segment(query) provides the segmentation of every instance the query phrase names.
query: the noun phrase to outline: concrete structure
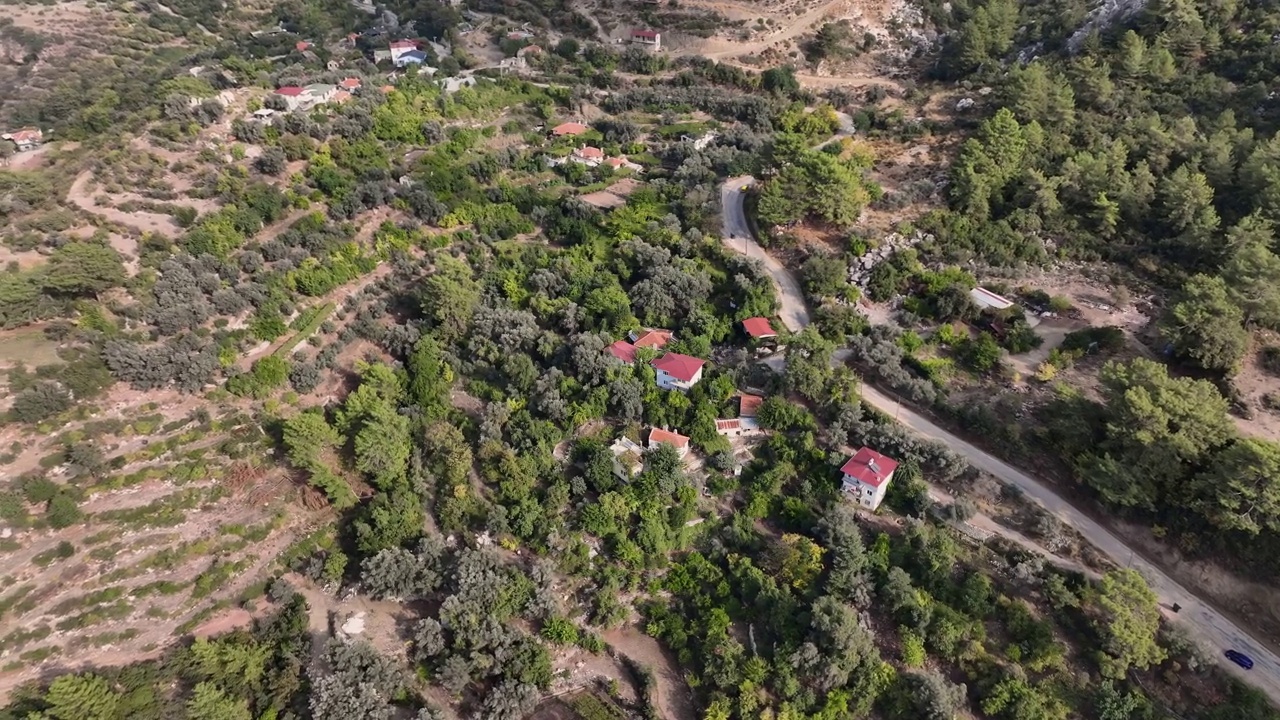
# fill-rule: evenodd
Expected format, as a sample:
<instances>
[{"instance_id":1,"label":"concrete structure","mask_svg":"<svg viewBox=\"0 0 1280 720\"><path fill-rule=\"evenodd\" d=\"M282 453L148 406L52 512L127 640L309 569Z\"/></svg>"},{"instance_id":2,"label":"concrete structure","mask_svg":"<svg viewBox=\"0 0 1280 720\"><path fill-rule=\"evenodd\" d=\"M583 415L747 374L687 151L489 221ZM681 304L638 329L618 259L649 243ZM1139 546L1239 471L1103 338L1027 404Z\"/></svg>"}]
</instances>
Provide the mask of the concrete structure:
<instances>
[{"instance_id":1,"label":"concrete structure","mask_svg":"<svg viewBox=\"0 0 1280 720\"><path fill-rule=\"evenodd\" d=\"M528 65L525 57L520 54L515 57L505 58L499 62L499 72L503 74L508 74L517 73L526 69Z\"/></svg>"},{"instance_id":2,"label":"concrete structure","mask_svg":"<svg viewBox=\"0 0 1280 720\"><path fill-rule=\"evenodd\" d=\"M312 105L317 105L327 103L334 99L339 89L336 85L318 83L307 85L304 89L304 96L310 101Z\"/></svg>"},{"instance_id":3,"label":"concrete structure","mask_svg":"<svg viewBox=\"0 0 1280 720\"><path fill-rule=\"evenodd\" d=\"M670 445L676 449L678 455L682 460L688 453L690 448L689 443L689 438L678 433L659 428L651 428L647 444L647 448L653 450L659 444L666 444Z\"/></svg>"},{"instance_id":4,"label":"concrete structure","mask_svg":"<svg viewBox=\"0 0 1280 720\"><path fill-rule=\"evenodd\" d=\"M742 323L743 329L750 338L754 340L758 340L776 338L777 334L772 328L768 319L763 317L754 317L746 319Z\"/></svg>"},{"instance_id":5,"label":"concrete structure","mask_svg":"<svg viewBox=\"0 0 1280 720\"><path fill-rule=\"evenodd\" d=\"M678 353L668 353L651 362L657 373L657 383L660 388L666 390L678 390L682 392L688 391L701 380L705 363L703 360Z\"/></svg>"},{"instance_id":6,"label":"concrete structure","mask_svg":"<svg viewBox=\"0 0 1280 720\"><path fill-rule=\"evenodd\" d=\"M609 448L614 455L613 468L614 475L624 482L628 482L637 474L643 470L642 460L644 449L638 444L626 437L621 437Z\"/></svg>"},{"instance_id":7,"label":"concrete structure","mask_svg":"<svg viewBox=\"0 0 1280 720\"><path fill-rule=\"evenodd\" d=\"M970 291L969 296L980 309L992 309L1001 310L1014 306L1013 302L982 287L975 287Z\"/></svg>"},{"instance_id":8,"label":"concrete structure","mask_svg":"<svg viewBox=\"0 0 1280 720\"><path fill-rule=\"evenodd\" d=\"M897 466L898 462L864 446L856 452L841 468L842 478L842 491L861 506L873 511L877 509L883 500Z\"/></svg>"}]
</instances>

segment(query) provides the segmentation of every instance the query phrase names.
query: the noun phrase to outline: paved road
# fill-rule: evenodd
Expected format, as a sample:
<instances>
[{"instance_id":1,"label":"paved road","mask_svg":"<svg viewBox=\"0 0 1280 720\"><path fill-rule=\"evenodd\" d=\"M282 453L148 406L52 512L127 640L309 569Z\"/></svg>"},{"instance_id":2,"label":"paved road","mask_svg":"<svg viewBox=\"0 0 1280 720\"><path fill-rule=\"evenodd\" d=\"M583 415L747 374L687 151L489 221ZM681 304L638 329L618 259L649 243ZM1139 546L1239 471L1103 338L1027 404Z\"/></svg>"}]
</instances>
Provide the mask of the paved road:
<instances>
[{"instance_id":1,"label":"paved road","mask_svg":"<svg viewBox=\"0 0 1280 720\"><path fill-rule=\"evenodd\" d=\"M1175 581L1116 536L1042 482L955 435L865 383L861 386L861 396L869 404L920 434L941 442L975 466L1004 482L1018 487L1065 523L1069 525L1120 566L1132 567L1143 575L1159 597L1167 617L1187 631L1208 656L1233 675L1265 692L1275 704L1280 705L1280 659L1252 636L1193 593ZM802 292L793 275L749 237L749 227L745 217L742 188L755 182L750 176L729 179L722 188L723 219L725 231L738 237L723 239L727 246L763 260L778 288L782 307L780 318L789 331L798 332L810 323ZM1222 651L1228 648L1236 649L1253 658L1255 665L1252 671L1245 671L1223 657ZM777 368L785 361L782 355L768 358L768 364ZM837 351L832 361L843 362L849 357L847 351ZM1176 603L1181 606L1180 612L1173 615L1167 608Z\"/></svg>"}]
</instances>

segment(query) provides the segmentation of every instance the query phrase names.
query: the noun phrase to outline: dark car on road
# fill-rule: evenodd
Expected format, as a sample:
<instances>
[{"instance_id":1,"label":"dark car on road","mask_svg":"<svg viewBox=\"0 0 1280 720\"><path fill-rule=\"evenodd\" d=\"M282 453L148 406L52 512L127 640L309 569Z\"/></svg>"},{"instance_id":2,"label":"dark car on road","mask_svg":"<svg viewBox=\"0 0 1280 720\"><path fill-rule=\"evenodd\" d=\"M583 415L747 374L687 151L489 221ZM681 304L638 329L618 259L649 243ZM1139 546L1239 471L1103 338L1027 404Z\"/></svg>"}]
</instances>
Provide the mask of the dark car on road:
<instances>
[{"instance_id":1,"label":"dark car on road","mask_svg":"<svg viewBox=\"0 0 1280 720\"><path fill-rule=\"evenodd\" d=\"M1234 650L1226 650L1224 654L1230 660L1241 667L1247 670L1252 669L1254 664L1253 660L1248 656Z\"/></svg>"}]
</instances>

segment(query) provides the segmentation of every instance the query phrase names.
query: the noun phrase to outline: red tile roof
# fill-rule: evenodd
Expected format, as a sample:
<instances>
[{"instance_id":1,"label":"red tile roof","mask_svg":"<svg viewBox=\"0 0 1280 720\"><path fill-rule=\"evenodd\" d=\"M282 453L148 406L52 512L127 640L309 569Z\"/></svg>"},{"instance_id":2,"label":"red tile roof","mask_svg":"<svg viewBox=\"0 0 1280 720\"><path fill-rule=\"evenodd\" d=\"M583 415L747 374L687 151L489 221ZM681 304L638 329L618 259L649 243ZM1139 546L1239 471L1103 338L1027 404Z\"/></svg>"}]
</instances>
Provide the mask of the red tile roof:
<instances>
[{"instance_id":1,"label":"red tile roof","mask_svg":"<svg viewBox=\"0 0 1280 720\"><path fill-rule=\"evenodd\" d=\"M576 152L580 157L590 159L600 159L604 157L603 151L599 148L590 146L586 146L578 149Z\"/></svg>"},{"instance_id":2,"label":"red tile roof","mask_svg":"<svg viewBox=\"0 0 1280 720\"><path fill-rule=\"evenodd\" d=\"M651 428L647 444L651 447L658 443L666 443L671 445L678 449L682 449L687 447L689 443L689 438L680 434L659 428Z\"/></svg>"},{"instance_id":3,"label":"red tile roof","mask_svg":"<svg viewBox=\"0 0 1280 720\"><path fill-rule=\"evenodd\" d=\"M741 421L738 419L716 419L716 426L717 432L732 430L739 430L741 427Z\"/></svg>"},{"instance_id":4,"label":"red tile roof","mask_svg":"<svg viewBox=\"0 0 1280 720\"><path fill-rule=\"evenodd\" d=\"M606 350L616 358L628 364L634 362L637 348L633 345L623 340L619 340L610 345Z\"/></svg>"},{"instance_id":5,"label":"red tile roof","mask_svg":"<svg viewBox=\"0 0 1280 720\"><path fill-rule=\"evenodd\" d=\"M841 468L842 473L872 487L877 487L892 474L898 465L898 462L864 446L856 452Z\"/></svg>"},{"instance_id":6,"label":"red tile roof","mask_svg":"<svg viewBox=\"0 0 1280 720\"><path fill-rule=\"evenodd\" d=\"M297 86L286 86L277 89L276 94L284 96L296 97L302 95L304 91L304 88Z\"/></svg>"},{"instance_id":7,"label":"red tile roof","mask_svg":"<svg viewBox=\"0 0 1280 720\"><path fill-rule=\"evenodd\" d=\"M4 137L11 140L16 143L21 142L40 142L43 138L43 134L40 129L32 127L25 127L11 133L6 134Z\"/></svg>"},{"instance_id":8,"label":"red tile roof","mask_svg":"<svg viewBox=\"0 0 1280 720\"><path fill-rule=\"evenodd\" d=\"M677 353L668 353L652 362L654 368L665 372L669 375L683 382L690 382L705 365L705 361L697 358Z\"/></svg>"},{"instance_id":9,"label":"red tile roof","mask_svg":"<svg viewBox=\"0 0 1280 720\"><path fill-rule=\"evenodd\" d=\"M575 136L585 133L589 128L583 124L575 122L567 122L553 128L552 133L557 136L564 136L568 135Z\"/></svg>"},{"instance_id":10,"label":"red tile roof","mask_svg":"<svg viewBox=\"0 0 1280 720\"><path fill-rule=\"evenodd\" d=\"M362 83L360 79L352 77L343 79L339 84L342 88L349 90L361 87Z\"/></svg>"},{"instance_id":11,"label":"red tile roof","mask_svg":"<svg viewBox=\"0 0 1280 720\"><path fill-rule=\"evenodd\" d=\"M742 394L740 398L740 402L739 417L755 417L763 401L763 397L749 394Z\"/></svg>"},{"instance_id":12,"label":"red tile roof","mask_svg":"<svg viewBox=\"0 0 1280 720\"><path fill-rule=\"evenodd\" d=\"M304 41L298 41L295 46L296 50L300 52L305 51L311 47L311 43Z\"/></svg>"},{"instance_id":13,"label":"red tile roof","mask_svg":"<svg viewBox=\"0 0 1280 720\"><path fill-rule=\"evenodd\" d=\"M759 339L764 338L776 337L777 333L773 330L768 320L763 317L755 317L746 319L741 323L749 336Z\"/></svg>"},{"instance_id":14,"label":"red tile roof","mask_svg":"<svg viewBox=\"0 0 1280 720\"><path fill-rule=\"evenodd\" d=\"M651 30L637 30L632 32L632 37L640 37L648 39L656 39L659 34L655 31Z\"/></svg>"},{"instance_id":15,"label":"red tile roof","mask_svg":"<svg viewBox=\"0 0 1280 720\"><path fill-rule=\"evenodd\" d=\"M664 347L675 337L673 331L662 329L648 329L637 333L632 333L633 337L633 342L636 347L651 347L656 349L660 349Z\"/></svg>"},{"instance_id":16,"label":"red tile roof","mask_svg":"<svg viewBox=\"0 0 1280 720\"><path fill-rule=\"evenodd\" d=\"M398 40L390 43L389 47L393 50L400 49L418 49L418 42L411 40Z\"/></svg>"}]
</instances>

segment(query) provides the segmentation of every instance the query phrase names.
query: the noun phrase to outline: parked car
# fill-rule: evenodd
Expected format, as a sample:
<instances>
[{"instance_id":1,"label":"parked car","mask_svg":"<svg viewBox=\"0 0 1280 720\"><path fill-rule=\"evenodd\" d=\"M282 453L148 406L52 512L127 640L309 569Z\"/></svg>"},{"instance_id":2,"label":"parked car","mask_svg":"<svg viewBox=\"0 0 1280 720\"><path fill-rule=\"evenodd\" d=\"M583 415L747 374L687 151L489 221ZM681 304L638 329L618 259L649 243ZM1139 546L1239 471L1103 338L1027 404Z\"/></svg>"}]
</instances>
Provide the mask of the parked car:
<instances>
[{"instance_id":1,"label":"parked car","mask_svg":"<svg viewBox=\"0 0 1280 720\"><path fill-rule=\"evenodd\" d=\"M1225 650L1225 656L1234 663L1247 670L1252 669L1254 664L1253 660L1248 656L1234 650Z\"/></svg>"}]
</instances>

